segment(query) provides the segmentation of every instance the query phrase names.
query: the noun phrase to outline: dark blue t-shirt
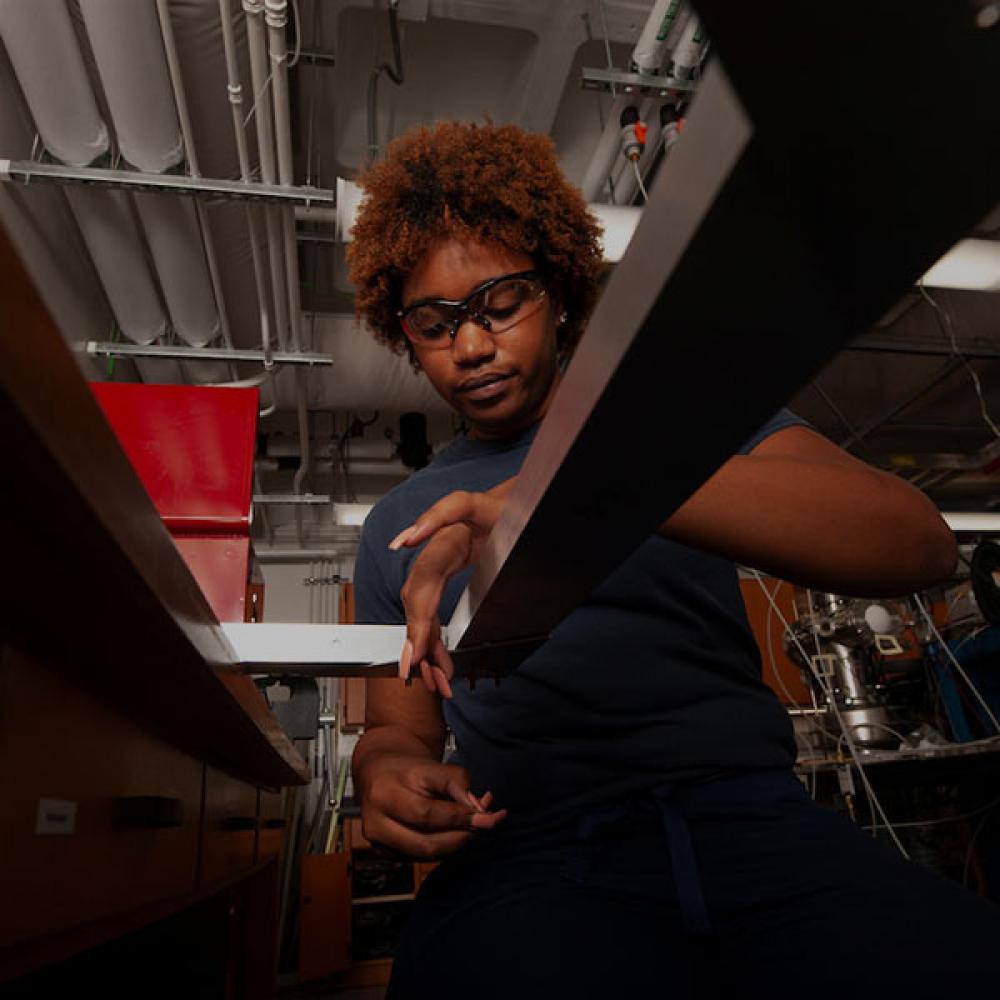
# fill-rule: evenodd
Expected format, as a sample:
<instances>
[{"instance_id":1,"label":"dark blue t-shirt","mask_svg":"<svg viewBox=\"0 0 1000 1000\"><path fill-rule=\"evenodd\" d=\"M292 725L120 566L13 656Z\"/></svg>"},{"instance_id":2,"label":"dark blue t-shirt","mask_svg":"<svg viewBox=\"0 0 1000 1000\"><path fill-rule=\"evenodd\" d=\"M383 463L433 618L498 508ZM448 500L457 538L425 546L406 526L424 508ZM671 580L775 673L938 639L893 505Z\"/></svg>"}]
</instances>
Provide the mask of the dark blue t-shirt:
<instances>
[{"instance_id":1,"label":"dark blue t-shirt","mask_svg":"<svg viewBox=\"0 0 1000 1000\"><path fill-rule=\"evenodd\" d=\"M796 757L789 716L762 680L759 652L747 619L734 564L655 535L647 540L556 628L551 638L498 687L491 681L454 684L455 698L444 703L445 718L459 748L452 761L469 768L476 793L493 790L496 808L509 808L506 831L544 826L567 818L584 806L674 780L703 779L730 772L790 766ZM357 622L399 624L406 621L399 593L418 550L387 551L389 541L441 497L455 490L486 491L519 472L537 428L502 444L457 438L425 468L383 497L364 524L355 572ZM440 605L440 621L447 623L472 571L466 571L449 582ZM775 431L804 422L783 409L740 450L745 454Z\"/></svg>"}]
</instances>

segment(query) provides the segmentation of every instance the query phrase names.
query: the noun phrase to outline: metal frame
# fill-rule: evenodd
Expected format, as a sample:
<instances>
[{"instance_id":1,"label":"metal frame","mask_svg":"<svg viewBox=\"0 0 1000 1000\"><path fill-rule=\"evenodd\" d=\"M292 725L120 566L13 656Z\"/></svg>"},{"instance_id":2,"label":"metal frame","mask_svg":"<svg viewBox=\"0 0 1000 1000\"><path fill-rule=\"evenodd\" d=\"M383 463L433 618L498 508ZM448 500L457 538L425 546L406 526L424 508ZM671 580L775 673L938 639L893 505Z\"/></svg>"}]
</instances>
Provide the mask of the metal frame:
<instances>
[{"instance_id":1,"label":"metal frame","mask_svg":"<svg viewBox=\"0 0 1000 1000\"><path fill-rule=\"evenodd\" d=\"M29 183L84 184L135 191L166 192L199 197L253 200L289 205L333 205L335 200L334 190L306 186L274 185L172 174L161 174L88 167L72 167L26 160L0 159L0 181Z\"/></svg>"},{"instance_id":2,"label":"metal frame","mask_svg":"<svg viewBox=\"0 0 1000 1000\"><path fill-rule=\"evenodd\" d=\"M266 359L263 349L195 347L180 345L146 345L121 342L103 342L89 341L86 345L86 352L89 356L124 357L143 357L185 360L209 360L264 363ZM333 357L327 354L295 351L271 351L270 359L274 364L306 366L328 366L333 364Z\"/></svg>"},{"instance_id":3,"label":"metal frame","mask_svg":"<svg viewBox=\"0 0 1000 1000\"><path fill-rule=\"evenodd\" d=\"M581 75L581 86L585 89L603 91L610 93L639 94L650 96L668 97L673 93L695 91L699 85L698 80L688 79L681 79L671 76L650 74L605 68L583 67Z\"/></svg>"}]
</instances>

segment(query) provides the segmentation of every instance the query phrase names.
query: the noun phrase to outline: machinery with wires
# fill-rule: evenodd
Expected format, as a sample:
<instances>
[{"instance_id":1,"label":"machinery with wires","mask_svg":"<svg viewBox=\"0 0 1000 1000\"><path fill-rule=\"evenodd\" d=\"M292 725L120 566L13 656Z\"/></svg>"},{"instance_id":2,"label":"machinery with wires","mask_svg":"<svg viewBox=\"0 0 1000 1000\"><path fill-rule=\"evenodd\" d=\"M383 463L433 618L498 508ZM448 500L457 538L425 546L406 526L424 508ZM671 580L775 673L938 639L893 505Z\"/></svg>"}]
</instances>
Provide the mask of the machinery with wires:
<instances>
[{"instance_id":1,"label":"machinery with wires","mask_svg":"<svg viewBox=\"0 0 1000 1000\"><path fill-rule=\"evenodd\" d=\"M903 630L902 620L881 603L849 599L835 594L811 592L803 596L806 604L784 639L786 651L804 670L818 697L826 705L826 728L836 728L839 719L849 728L857 746L864 748L896 747L899 743L896 722L889 707L881 669L884 656L903 653L899 638ZM801 650L810 657L811 663L804 663Z\"/></svg>"}]
</instances>

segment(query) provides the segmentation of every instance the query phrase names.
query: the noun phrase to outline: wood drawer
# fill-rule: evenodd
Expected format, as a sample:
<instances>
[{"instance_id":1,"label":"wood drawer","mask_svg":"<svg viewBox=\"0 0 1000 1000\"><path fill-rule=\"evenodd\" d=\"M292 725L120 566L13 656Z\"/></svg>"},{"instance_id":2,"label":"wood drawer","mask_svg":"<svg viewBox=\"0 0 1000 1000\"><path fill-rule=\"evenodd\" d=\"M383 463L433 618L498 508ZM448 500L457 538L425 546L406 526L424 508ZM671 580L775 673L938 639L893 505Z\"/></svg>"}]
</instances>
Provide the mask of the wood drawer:
<instances>
[{"instance_id":1,"label":"wood drawer","mask_svg":"<svg viewBox=\"0 0 1000 1000\"><path fill-rule=\"evenodd\" d=\"M257 788L210 766L206 766L202 858L200 877L200 885L206 885L237 876L253 866L257 848L258 818Z\"/></svg>"},{"instance_id":2,"label":"wood drawer","mask_svg":"<svg viewBox=\"0 0 1000 1000\"><path fill-rule=\"evenodd\" d=\"M56 671L8 645L0 653L0 785L0 880L5 904L0 910L0 942L5 943L52 933L195 889L203 765L143 730ZM137 666L137 683L141 683L141 667Z\"/></svg>"}]
</instances>

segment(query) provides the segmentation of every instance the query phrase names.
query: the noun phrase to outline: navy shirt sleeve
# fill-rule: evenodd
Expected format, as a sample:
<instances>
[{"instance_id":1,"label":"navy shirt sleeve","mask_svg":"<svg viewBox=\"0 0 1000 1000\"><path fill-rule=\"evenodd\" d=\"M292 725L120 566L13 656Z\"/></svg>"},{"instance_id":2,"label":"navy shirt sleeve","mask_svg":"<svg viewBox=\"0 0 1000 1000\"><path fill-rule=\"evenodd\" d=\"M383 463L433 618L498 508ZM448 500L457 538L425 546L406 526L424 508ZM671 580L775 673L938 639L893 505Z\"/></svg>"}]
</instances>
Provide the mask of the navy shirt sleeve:
<instances>
[{"instance_id":1,"label":"navy shirt sleeve","mask_svg":"<svg viewBox=\"0 0 1000 1000\"><path fill-rule=\"evenodd\" d=\"M759 429L740 449L738 454L747 455L758 445L773 434L790 426L803 426L811 429L811 425L787 408L782 408Z\"/></svg>"}]
</instances>

